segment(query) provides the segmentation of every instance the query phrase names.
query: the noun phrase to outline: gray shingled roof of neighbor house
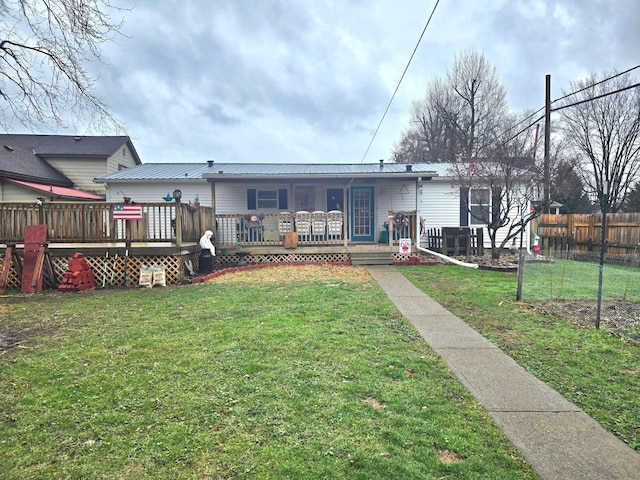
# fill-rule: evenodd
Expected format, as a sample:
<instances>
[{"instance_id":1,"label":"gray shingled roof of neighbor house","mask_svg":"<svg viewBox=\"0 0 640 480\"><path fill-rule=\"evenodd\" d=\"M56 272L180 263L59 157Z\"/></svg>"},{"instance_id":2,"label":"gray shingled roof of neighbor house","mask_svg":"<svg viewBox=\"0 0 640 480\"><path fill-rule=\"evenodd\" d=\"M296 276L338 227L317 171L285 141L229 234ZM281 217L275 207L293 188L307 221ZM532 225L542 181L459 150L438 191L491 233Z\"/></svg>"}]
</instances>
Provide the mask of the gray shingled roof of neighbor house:
<instances>
[{"instance_id":1,"label":"gray shingled roof of neighbor house","mask_svg":"<svg viewBox=\"0 0 640 480\"><path fill-rule=\"evenodd\" d=\"M35 155L42 156L59 156L72 157L76 156L89 157L107 157L112 155L126 143L131 150L136 163L140 164L139 158L128 136L97 136L51 135L5 134L0 134L0 144L12 146L16 145L30 147Z\"/></svg>"},{"instance_id":2,"label":"gray shingled roof of neighbor house","mask_svg":"<svg viewBox=\"0 0 640 480\"><path fill-rule=\"evenodd\" d=\"M51 157L106 158L118 151L126 143L136 163L141 164L140 160L128 136L95 137L90 136L42 135L16 134L0 134L0 171L5 173L4 177L35 181L45 181L62 186L72 186L73 182L46 162L44 158Z\"/></svg>"}]
</instances>

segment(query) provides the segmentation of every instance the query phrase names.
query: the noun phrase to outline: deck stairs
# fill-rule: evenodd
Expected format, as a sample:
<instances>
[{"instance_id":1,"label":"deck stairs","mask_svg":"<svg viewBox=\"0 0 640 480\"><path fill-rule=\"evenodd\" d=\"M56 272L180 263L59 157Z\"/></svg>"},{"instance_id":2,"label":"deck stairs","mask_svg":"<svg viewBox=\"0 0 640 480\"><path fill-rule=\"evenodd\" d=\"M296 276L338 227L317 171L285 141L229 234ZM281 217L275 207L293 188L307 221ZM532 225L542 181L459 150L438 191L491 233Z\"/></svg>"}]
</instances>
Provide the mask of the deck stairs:
<instances>
[{"instance_id":1,"label":"deck stairs","mask_svg":"<svg viewBox=\"0 0 640 480\"><path fill-rule=\"evenodd\" d=\"M354 265L392 265L394 261L393 257L390 251L370 251L368 252L351 252L350 255L351 263Z\"/></svg>"}]
</instances>

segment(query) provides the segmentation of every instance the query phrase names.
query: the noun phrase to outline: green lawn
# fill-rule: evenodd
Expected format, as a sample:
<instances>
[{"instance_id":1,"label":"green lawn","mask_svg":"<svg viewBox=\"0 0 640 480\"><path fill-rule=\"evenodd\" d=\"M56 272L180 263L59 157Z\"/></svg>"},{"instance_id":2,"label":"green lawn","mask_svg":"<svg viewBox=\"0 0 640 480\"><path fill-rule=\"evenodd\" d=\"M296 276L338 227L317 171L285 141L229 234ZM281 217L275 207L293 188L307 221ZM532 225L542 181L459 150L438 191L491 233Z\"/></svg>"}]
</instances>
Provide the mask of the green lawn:
<instances>
[{"instance_id":1,"label":"green lawn","mask_svg":"<svg viewBox=\"0 0 640 480\"><path fill-rule=\"evenodd\" d=\"M584 262L560 259L555 259L551 263L535 262L525 262L524 277L523 298L529 301L554 298L569 299L597 299L599 278L599 263ZM603 287L602 291L603 299L613 299L624 298L640 302L640 268L610 264L605 264L603 270Z\"/></svg>"},{"instance_id":2,"label":"green lawn","mask_svg":"<svg viewBox=\"0 0 640 480\"><path fill-rule=\"evenodd\" d=\"M549 314L534 304L514 303L517 278L515 274L470 269L456 266L439 266L431 268L415 267L404 267L399 270L419 288L500 347L529 371L571 400L637 451L640 449L640 344L622 336L616 336L602 330L576 325L568 319ZM608 271L618 269L624 273L621 278L636 273L622 267L607 267ZM583 292L579 290L573 294L578 298ZM565 273L573 266L564 265ZM583 264L576 264L577 269L585 268ZM565 298L571 298L565 288Z\"/></svg>"},{"instance_id":3,"label":"green lawn","mask_svg":"<svg viewBox=\"0 0 640 480\"><path fill-rule=\"evenodd\" d=\"M499 429L395 308L373 280L350 275L358 270L343 266L327 276L293 277L289 268L267 269L229 275L225 281L182 287L3 296L0 306L0 333L15 338L17 346L0 352L0 455L2 478L109 478L394 479L516 479L537 478ZM422 271L445 274L446 269L416 269L412 278L421 279ZM273 281L255 281L264 272L269 271Z\"/></svg>"}]
</instances>

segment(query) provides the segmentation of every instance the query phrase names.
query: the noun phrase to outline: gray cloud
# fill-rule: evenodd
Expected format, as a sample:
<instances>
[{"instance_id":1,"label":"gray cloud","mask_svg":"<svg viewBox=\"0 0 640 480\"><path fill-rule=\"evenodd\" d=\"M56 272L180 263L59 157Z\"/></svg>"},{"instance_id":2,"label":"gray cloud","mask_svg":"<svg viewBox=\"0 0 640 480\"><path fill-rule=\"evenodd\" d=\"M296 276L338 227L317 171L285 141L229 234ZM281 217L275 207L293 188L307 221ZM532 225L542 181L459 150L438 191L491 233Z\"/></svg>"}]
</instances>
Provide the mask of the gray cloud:
<instances>
[{"instance_id":1,"label":"gray cloud","mask_svg":"<svg viewBox=\"0 0 640 480\"><path fill-rule=\"evenodd\" d=\"M127 127L144 162L221 160L227 161L360 162L434 4L415 0L398 2L356 0L336 2L305 2L297 0L138 0L132 12L125 12L125 36L104 47L105 65L89 65L100 77L99 93ZM553 74L554 94L588 73L632 67L640 57L640 3L635 0L602 1L598 0L488 0L484 2L441 2L365 162L389 157L392 145L407 125L410 102L421 97L432 76L444 74L455 53L470 48L482 50L504 78L514 110L536 109L544 103L544 74Z\"/></svg>"}]
</instances>

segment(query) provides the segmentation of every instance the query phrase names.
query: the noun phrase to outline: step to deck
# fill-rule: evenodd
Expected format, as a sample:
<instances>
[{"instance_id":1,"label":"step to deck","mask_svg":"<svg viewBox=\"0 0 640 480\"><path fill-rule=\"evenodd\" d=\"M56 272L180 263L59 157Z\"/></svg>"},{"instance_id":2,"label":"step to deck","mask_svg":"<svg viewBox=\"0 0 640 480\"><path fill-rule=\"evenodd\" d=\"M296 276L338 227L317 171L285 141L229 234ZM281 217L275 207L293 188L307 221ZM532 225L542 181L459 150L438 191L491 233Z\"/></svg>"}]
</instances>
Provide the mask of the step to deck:
<instances>
[{"instance_id":1,"label":"step to deck","mask_svg":"<svg viewBox=\"0 0 640 480\"><path fill-rule=\"evenodd\" d=\"M354 265L390 265L394 264L393 257L390 252L370 252L362 253L352 252L350 255L351 263Z\"/></svg>"}]
</instances>

